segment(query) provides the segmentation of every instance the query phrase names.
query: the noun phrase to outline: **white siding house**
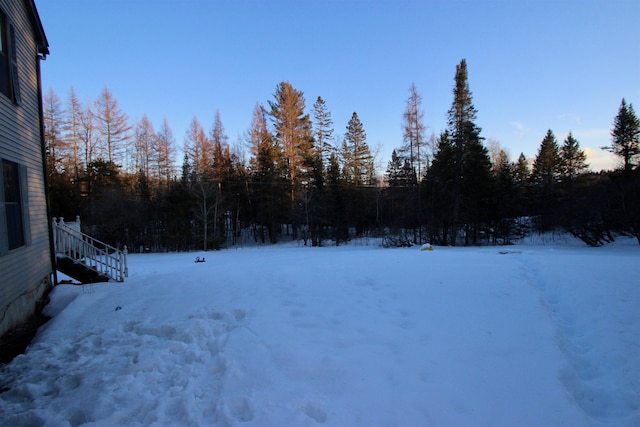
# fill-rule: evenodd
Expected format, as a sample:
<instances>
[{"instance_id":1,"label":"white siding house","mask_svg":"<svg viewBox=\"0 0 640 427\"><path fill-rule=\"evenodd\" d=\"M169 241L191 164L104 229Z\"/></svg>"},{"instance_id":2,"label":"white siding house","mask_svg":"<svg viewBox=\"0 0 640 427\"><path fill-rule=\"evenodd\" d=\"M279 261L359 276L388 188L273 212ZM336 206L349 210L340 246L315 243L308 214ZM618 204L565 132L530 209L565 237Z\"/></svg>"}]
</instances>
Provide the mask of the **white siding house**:
<instances>
[{"instance_id":1,"label":"white siding house","mask_svg":"<svg viewBox=\"0 0 640 427\"><path fill-rule=\"evenodd\" d=\"M47 212L45 156L43 147L40 75L40 61L49 53L47 40L33 0L0 0L0 335L22 322L35 312L37 306L52 285L53 270L50 227Z\"/></svg>"}]
</instances>

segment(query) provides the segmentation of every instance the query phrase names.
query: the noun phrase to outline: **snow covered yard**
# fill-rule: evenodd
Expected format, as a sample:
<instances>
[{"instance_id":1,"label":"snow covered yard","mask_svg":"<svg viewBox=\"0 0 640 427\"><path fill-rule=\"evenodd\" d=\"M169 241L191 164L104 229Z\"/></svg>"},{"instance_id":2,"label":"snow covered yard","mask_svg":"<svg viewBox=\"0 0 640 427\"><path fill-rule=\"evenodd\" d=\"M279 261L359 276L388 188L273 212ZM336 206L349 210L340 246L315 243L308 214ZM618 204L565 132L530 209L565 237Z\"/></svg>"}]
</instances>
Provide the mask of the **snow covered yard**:
<instances>
[{"instance_id":1,"label":"snow covered yard","mask_svg":"<svg viewBox=\"0 0 640 427\"><path fill-rule=\"evenodd\" d=\"M0 371L0 424L40 426L88 425L315 426L640 426L640 247L631 240L596 249L563 245L468 248L435 248L434 252L370 247L310 248L286 247L254 248L205 253L132 255L129 260L131 276L125 283L56 287L47 310L52 317L26 353ZM194 263L195 256L206 256L206 263Z\"/></svg>"}]
</instances>

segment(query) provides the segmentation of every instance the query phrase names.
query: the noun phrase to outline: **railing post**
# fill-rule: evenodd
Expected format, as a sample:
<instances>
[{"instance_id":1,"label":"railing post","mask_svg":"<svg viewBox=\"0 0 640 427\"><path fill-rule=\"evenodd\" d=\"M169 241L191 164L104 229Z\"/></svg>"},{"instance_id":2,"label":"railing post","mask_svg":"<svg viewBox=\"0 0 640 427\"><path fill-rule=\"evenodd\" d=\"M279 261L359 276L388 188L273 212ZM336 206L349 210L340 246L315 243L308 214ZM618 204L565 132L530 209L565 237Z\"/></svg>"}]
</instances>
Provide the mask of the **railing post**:
<instances>
[{"instance_id":1,"label":"railing post","mask_svg":"<svg viewBox=\"0 0 640 427\"><path fill-rule=\"evenodd\" d=\"M117 249L93 238L76 229L79 225L79 217L76 217L77 222L66 225L63 218L52 218L53 232L54 236L54 248L56 252L68 255L78 262L83 262L86 266L94 269L100 273L105 274L114 280L123 282L125 277L128 277L127 248L125 245L123 252Z\"/></svg>"},{"instance_id":2,"label":"railing post","mask_svg":"<svg viewBox=\"0 0 640 427\"><path fill-rule=\"evenodd\" d=\"M58 248L59 246L57 241L58 233L56 221L57 219L58 218L54 217L53 216L52 221L53 238L54 244L54 252L57 253L58 253Z\"/></svg>"},{"instance_id":3,"label":"railing post","mask_svg":"<svg viewBox=\"0 0 640 427\"><path fill-rule=\"evenodd\" d=\"M128 250L126 245L125 244L122 254L123 254L124 264L124 277L128 277L128 267L127 258Z\"/></svg>"}]
</instances>

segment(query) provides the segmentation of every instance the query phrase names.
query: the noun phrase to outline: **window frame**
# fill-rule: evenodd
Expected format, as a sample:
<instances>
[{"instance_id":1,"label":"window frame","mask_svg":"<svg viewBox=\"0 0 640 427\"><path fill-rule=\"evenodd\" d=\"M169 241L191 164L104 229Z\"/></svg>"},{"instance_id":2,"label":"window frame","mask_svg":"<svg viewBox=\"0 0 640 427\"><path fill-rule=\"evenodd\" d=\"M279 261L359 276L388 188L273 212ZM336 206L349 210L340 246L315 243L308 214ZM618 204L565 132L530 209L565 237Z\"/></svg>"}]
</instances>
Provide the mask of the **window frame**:
<instances>
[{"instance_id":1,"label":"window frame","mask_svg":"<svg viewBox=\"0 0 640 427\"><path fill-rule=\"evenodd\" d=\"M0 44L0 78L0 93L8 97L16 105L21 105L21 99L18 70L16 31L15 27L4 10L0 9Z\"/></svg>"},{"instance_id":2,"label":"window frame","mask_svg":"<svg viewBox=\"0 0 640 427\"><path fill-rule=\"evenodd\" d=\"M0 158L0 232L0 256L17 249L31 245L28 194L28 186L27 167L19 163L4 158ZM16 181L18 188L18 199L19 224L9 224L10 219L15 216L8 215L9 203L16 203L6 201L4 174L4 169L7 164L15 165L17 173ZM18 225L21 238L17 244L9 238L9 227Z\"/></svg>"}]
</instances>

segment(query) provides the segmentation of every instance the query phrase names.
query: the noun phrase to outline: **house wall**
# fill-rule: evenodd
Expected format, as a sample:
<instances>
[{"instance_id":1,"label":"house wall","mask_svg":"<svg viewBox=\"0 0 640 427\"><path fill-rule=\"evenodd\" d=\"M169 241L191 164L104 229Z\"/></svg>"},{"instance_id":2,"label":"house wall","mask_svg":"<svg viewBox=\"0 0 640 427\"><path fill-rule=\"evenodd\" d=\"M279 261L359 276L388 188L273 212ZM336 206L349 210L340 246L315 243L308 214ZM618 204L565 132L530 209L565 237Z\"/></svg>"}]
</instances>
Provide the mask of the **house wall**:
<instances>
[{"instance_id":1,"label":"house wall","mask_svg":"<svg viewBox=\"0 0 640 427\"><path fill-rule=\"evenodd\" d=\"M10 98L0 92L0 158L15 162L26 167L28 194L28 228L30 236L26 245L0 254L0 335L25 320L35 311L36 305L50 287L52 268L50 252L45 191L45 181L42 157L38 84L39 86L37 47L27 10L21 0L0 0L0 6L15 27L19 82L21 97L21 105L15 105ZM6 229L0 223L0 233L6 233Z\"/></svg>"}]
</instances>

